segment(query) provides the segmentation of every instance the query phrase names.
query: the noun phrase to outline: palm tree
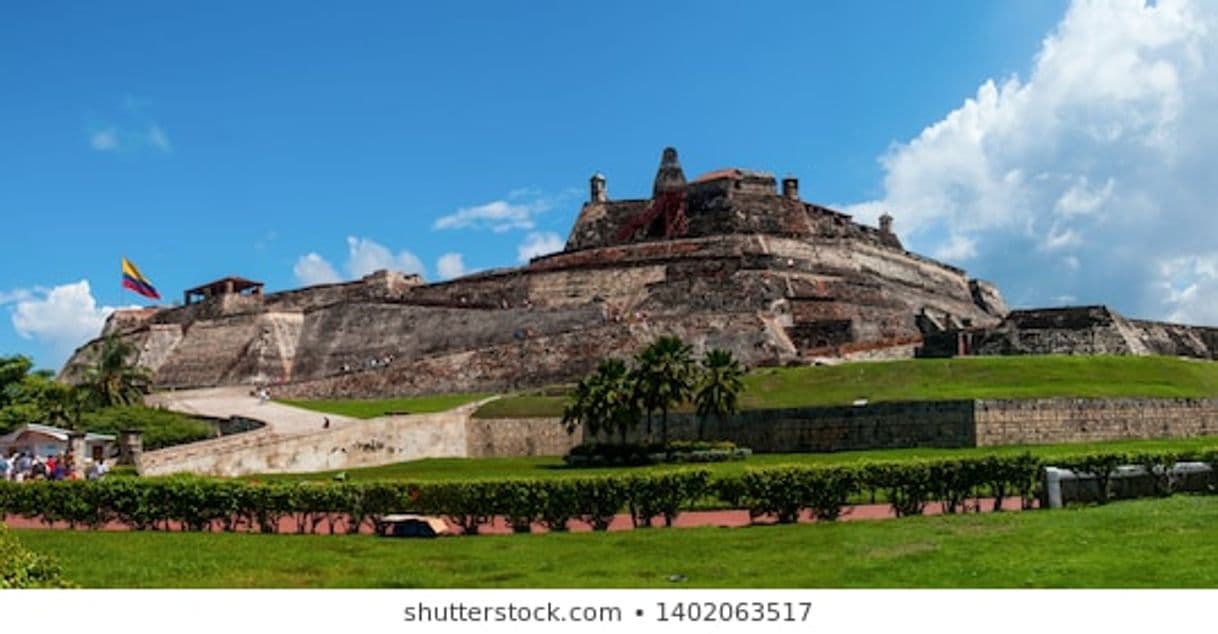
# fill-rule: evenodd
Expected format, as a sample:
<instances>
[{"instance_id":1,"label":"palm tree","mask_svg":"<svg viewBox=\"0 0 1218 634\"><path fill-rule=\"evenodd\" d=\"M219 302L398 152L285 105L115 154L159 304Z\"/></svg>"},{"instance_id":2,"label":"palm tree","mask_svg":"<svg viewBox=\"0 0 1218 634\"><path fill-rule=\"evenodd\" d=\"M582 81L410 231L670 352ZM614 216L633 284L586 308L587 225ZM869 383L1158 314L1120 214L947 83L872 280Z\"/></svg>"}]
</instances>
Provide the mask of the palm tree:
<instances>
[{"instance_id":1,"label":"palm tree","mask_svg":"<svg viewBox=\"0 0 1218 634\"><path fill-rule=\"evenodd\" d=\"M89 398L97 405L103 407L109 406L139 404L149 389L150 379L146 370L127 362L134 353L134 349L130 344L114 335L109 335L103 339L95 361L86 371L81 387L86 390Z\"/></svg>"},{"instance_id":2,"label":"palm tree","mask_svg":"<svg viewBox=\"0 0 1218 634\"><path fill-rule=\"evenodd\" d=\"M699 420L698 439L703 440L706 418L713 415L721 424L724 417L735 413L739 410L738 395L743 389L742 377L744 372L743 368L728 350L714 349L707 352L701 363L702 371L699 383L694 399Z\"/></svg>"},{"instance_id":3,"label":"palm tree","mask_svg":"<svg viewBox=\"0 0 1218 634\"><path fill-rule=\"evenodd\" d=\"M617 359L607 359L602 361L595 372L578 383L572 398L564 410L563 423L569 433L573 433L576 426L583 425L588 436L593 437L602 432L620 434L623 444L630 428L637 424L639 409L634 393L631 375L624 361Z\"/></svg>"},{"instance_id":4,"label":"palm tree","mask_svg":"<svg viewBox=\"0 0 1218 634\"><path fill-rule=\"evenodd\" d=\"M671 407L686 401L689 397L692 389L695 364L692 357L692 348L676 336L661 336L639 354L635 376L637 397L643 408L647 412L648 434L651 434L651 415L654 410L661 411L661 442L666 445L668 440L668 412Z\"/></svg>"}]
</instances>

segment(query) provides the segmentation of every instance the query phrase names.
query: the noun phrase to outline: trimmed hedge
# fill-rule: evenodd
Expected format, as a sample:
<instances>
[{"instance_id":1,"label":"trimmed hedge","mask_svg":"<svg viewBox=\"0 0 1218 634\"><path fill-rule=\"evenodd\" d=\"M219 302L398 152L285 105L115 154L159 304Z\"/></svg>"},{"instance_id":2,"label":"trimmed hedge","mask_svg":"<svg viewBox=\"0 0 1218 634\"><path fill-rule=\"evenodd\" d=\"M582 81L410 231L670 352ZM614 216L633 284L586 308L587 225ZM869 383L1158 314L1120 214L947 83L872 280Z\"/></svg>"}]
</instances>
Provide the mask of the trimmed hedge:
<instances>
[{"instance_id":1,"label":"trimmed hedge","mask_svg":"<svg viewBox=\"0 0 1218 634\"><path fill-rule=\"evenodd\" d=\"M704 463L743 460L752 454L751 449L738 447L730 441L673 441L666 444L633 444L585 443L572 448L562 459L570 467L639 466L667 463Z\"/></svg>"},{"instance_id":2,"label":"trimmed hedge","mask_svg":"<svg viewBox=\"0 0 1218 634\"><path fill-rule=\"evenodd\" d=\"M576 518L604 531L619 512L628 511L636 528L652 526L657 517L670 527L681 513L707 501L748 510L752 518L771 517L784 524L808 515L827 522L837 519L855 495L886 499L898 516L920 515L929 503L939 501L947 513L980 510L979 498L994 497L996 511L1006 497L1018 496L1030 507L1043 461L1029 454L834 466L786 466L746 469L743 473L713 477L706 468L569 478L418 483L398 482L260 482L194 477L142 478L108 478L92 481L0 482L0 512L94 529L113 521L138 530L206 530L278 532L281 519L292 517L299 532L337 532L340 524L351 533L387 514L408 511L443 516L472 535L494 517L503 517L515 531L526 532L539 523L554 531L565 531ZM1118 464L1142 464L1163 475L1160 493L1169 494L1173 487L1166 467L1180 460L1202 460L1218 468L1218 449L1196 454L1146 452L1137 454L1093 453L1052 460L1054 464L1108 478Z\"/></svg>"}]
</instances>

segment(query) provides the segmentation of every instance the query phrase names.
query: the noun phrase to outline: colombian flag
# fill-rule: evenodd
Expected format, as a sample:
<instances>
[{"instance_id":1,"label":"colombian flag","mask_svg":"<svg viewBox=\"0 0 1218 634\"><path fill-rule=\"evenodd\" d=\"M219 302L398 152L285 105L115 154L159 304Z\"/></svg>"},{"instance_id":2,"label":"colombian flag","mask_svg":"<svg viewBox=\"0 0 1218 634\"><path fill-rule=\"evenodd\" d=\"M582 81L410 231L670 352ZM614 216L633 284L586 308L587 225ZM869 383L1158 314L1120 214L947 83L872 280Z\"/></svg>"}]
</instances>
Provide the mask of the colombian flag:
<instances>
[{"instance_id":1,"label":"colombian flag","mask_svg":"<svg viewBox=\"0 0 1218 634\"><path fill-rule=\"evenodd\" d=\"M147 298L157 300L161 299L160 295L152 285L139 271L131 262L124 257L122 260L122 267L123 275L122 286L138 294Z\"/></svg>"}]
</instances>

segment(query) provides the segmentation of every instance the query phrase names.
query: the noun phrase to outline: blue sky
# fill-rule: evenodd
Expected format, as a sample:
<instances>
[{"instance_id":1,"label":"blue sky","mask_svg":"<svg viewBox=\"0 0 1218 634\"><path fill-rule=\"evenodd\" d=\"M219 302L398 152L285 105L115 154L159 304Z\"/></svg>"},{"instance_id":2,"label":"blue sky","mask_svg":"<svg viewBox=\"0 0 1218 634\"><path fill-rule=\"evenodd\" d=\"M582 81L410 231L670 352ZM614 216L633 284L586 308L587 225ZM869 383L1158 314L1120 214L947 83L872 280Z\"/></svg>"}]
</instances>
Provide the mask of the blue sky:
<instances>
[{"instance_id":1,"label":"blue sky","mask_svg":"<svg viewBox=\"0 0 1218 634\"><path fill-rule=\"evenodd\" d=\"M1134 1L1120 7L1134 23L1120 40L1090 2L934 2L913 3L466 3L435 6L401 3L106 3L29 3L0 11L0 211L6 234L0 264L0 351L30 354L44 367L56 367L112 307L146 303L119 287L119 257L128 256L171 301L186 287L229 273L264 280L272 290L355 275L384 264L421 270L429 281L482 268L511 266L565 238L594 170L607 174L611 197L645 196L663 145L677 146L688 174L733 165L799 175L804 199L846 207L868 222L888 208L907 243L999 283L1017 304L1100 298L1130 313L1208 321L1216 315L1154 299L1165 280L1180 304L1218 273L1200 243L1171 269L1172 252L1154 254L1144 265L1167 269L1135 289L1095 284L1082 228L1051 220L1096 221L1098 209L1163 215L1125 203L1128 164L1112 160L1109 143L1124 143L1130 129L1167 134L1145 121L1180 102L1179 120L1204 110L1206 76L1213 35L1184 27L1209 19L1200 14L1169 20ZM1124 45L1137 53L1157 94L1104 89L1080 111L1057 101L1063 64L1046 69L1046 51L1120 51ZM1013 142L969 148L966 140L1015 134L1003 126L1051 136L1036 152ZM1201 180L1200 148L1187 148L1178 176L1186 191ZM1000 239L1029 214L1043 221L1023 244ZM1164 87L1154 72L1163 59L1176 64L1175 84ZM1073 128L1045 128L1044 122L1078 111ZM1048 182L1056 187L1026 201L1021 192ZM974 175L973 157L1003 173ZM1096 122L1090 145L1069 139ZM1187 67L1191 41L1201 53L1200 69ZM1102 255L1114 246L1103 240L1092 249ZM1143 41L1152 27L1166 33Z\"/></svg>"}]
</instances>

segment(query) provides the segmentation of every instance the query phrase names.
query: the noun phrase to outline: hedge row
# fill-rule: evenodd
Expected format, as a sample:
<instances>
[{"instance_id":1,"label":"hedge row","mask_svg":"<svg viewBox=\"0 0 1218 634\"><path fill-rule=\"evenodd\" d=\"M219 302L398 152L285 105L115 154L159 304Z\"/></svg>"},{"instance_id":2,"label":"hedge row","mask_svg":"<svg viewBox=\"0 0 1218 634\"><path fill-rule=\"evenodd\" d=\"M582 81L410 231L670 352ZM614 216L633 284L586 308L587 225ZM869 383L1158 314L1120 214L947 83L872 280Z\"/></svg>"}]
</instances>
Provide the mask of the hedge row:
<instances>
[{"instance_id":1,"label":"hedge row","mask_svg":"<svg viewBox=\"0 0 1218 634\"><path fill-rule=\"evenodd\" d=\"M650 526L656 517L671 525L681 512L707 503L747 509L752 517L772 516L780 522L793 522L806 513L823 520L835 520L849 501L860 496L886 499L898 516L921 514L929 502L940 501L947 513L979 509L979 498L993 498L996 511L1005 498L1017 496L1030 506L1043 460L1027 454L836 466L764 467L713 478L705 468L590 477L423 483L371 482L262 483L193 477L149 478L109 478L96 481L45 481L0 484L0 512L94 528L114 521L139 530L237 530L277 532L281 518L294 517L298 532L318 532L323 526L353 532L386 514L410 511L443 516L473 534L492 517L504 517L516 531L528 531L536 522L560 532L577 519L604 531L617 513L628 511L635 526ZM1119 464L1144 464L1157 474L1176 461L1201 459L1218 466L1218 451L1199 455L1171 453L1092 453L1051 460L1052 464L1099 475L1106 491L1108 477ZM1165 476L1164 492L1170 493L1170 478Z\"/></svg>"}]
</instances>

